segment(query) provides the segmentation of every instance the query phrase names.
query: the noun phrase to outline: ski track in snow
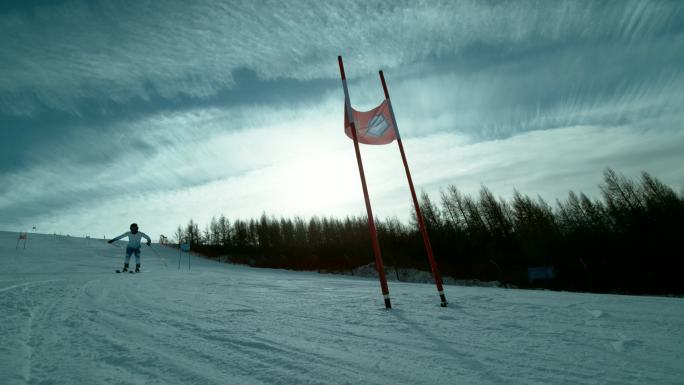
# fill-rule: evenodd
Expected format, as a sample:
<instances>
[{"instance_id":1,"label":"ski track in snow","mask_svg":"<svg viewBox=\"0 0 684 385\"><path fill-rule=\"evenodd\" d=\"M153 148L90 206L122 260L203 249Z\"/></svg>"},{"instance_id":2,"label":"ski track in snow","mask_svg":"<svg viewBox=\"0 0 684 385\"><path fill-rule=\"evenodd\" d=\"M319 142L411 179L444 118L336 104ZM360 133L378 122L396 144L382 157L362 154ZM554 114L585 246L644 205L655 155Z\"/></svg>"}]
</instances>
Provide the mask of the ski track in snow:
<instances>
[{"instance_id":1,"label":"ski track in snow","mask_svg":"<svg viewBox=\"0 0 684 385\"><path fill-rule=\"evenodd\" d=\"M343 276L249 268L193 258L192 271L174 266L178 251L155 245L168 263L167 268L151 250L143 249L143 268L151 269L144 274L113 274L121 266L123 250L98 240L42 235L30 236L26 251L13 249L17 234L0 232L0 254L6 267L0 275L0 381L1 385L106 384L581 384L683 384L684 364L684 301L680 298L638 297L446 286L450 307L441 309L434 285L389 282L394 309L384 310L377 280Z\"/></svg>"}]
</instances>

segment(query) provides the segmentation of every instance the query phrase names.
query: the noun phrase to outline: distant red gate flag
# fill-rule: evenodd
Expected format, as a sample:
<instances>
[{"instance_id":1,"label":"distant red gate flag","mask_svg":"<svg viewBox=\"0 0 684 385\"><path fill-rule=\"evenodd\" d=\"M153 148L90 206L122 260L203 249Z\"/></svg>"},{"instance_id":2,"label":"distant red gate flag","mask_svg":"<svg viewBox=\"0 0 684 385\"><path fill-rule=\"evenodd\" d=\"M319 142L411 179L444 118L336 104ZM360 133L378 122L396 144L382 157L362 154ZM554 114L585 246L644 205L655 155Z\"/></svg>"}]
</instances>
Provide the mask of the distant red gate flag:
<instances>
[{"instance_id":1,"label":"distant red gate flag","mask_svg":"<svg viewBox=\"0 0 684 385\"><path fill-rule=\"evenodd\" d=\"M396 138L396 133L387 100L385 100L377 107L369 111L365 112L358 111L352 108L352 110L357 130L357 138L359 143L374 145L382 145L392 143ZM351 126L347 112L345 110L345 132L348 137L353 139L351 130Z\"/></svg>"}]
</instances>

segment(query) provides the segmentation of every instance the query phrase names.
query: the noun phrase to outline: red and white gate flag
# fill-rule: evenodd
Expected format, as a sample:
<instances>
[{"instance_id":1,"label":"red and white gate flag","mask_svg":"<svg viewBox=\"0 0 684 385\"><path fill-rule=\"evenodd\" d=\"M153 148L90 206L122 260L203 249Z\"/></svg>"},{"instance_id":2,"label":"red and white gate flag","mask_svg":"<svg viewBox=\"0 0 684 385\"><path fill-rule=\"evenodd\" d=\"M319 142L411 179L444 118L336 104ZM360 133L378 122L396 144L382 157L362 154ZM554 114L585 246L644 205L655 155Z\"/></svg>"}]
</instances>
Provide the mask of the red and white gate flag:
<instances>
[{"instance_id":1,"label":"red and white gate flag","mask_svg":"<svg viewBox=\"0 0 684 385\"><path fill-rule=\"evenodd\" d=\"M355 125L357 132L357 138L359 143L374 145L381 145L388 144L396 139L396 131L392 122L393 121L387 100L385 100L377 107L367 112L363 112L352 109ZM345 132L348 137L353 139L348 115L345 110Z\"/></svg>"}]
</instances>

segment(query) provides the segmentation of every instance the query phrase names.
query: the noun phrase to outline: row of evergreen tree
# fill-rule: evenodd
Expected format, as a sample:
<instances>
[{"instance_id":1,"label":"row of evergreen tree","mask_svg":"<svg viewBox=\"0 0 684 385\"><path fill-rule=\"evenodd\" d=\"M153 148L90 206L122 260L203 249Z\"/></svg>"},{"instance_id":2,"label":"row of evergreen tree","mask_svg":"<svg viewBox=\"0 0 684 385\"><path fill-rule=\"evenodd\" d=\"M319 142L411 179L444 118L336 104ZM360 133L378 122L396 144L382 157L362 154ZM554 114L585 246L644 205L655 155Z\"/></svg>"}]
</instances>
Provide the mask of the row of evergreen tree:
<instances>
[{"instance_id":1,"label":"row of evergreen tree","mask_svg":"<svg viewBox=\"0 0 684 385\"><path fill-rule=\"evenodd\" d=\"M600 188L602 198L593 200L581 193L570 192L566 201L557 200L555 208L539 197L534 199L515 191L511 200L497 199L487 187L483 186L476 197L463 194L453 184L441 192L440 202L436 203L425 193L421 194L420 205L441 275L464 279L493 280L521 287L546 287L565 290L643 294L684 294L683 264L684 216L684 192L679 194L644 171L638 181L627 178L611 169L606 169ZM224 216L213 218L203 231L193 219L184 227L179 225L175 237L189 243L194 250L211 257L227 256L231 261L265 267L311 270L343 271L374 262L366 217L326 218L277 218L264 214L258 219L230 221ZM414 213L410 224L404 224L397 219L375 220L385 266L430 270ZM553 268L555 278L542 281L529 281L528 270L531 266Z\"/></svg>"}]
</instances>

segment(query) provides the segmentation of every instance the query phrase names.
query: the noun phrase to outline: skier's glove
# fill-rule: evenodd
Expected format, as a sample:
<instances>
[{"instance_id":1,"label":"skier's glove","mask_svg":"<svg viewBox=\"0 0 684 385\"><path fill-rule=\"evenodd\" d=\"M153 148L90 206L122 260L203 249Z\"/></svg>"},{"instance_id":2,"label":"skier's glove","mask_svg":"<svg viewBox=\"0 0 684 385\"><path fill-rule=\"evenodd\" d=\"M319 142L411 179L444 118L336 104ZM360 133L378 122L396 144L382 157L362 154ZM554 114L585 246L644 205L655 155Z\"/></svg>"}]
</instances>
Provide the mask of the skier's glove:
<instances>
[{"instance_id":1,"label":"skier's glove","mask_svg":"<svg viewBox=\"0 0 684 385\"><path fill-rule=\"evenodd\" d=\"M113 243L113 240L109 240L108 242L109 244Z\"/></svg>"},{"instance_id":2,"label":"skier's glove","mask_svg":"<svg viewBox=\"0 0 684 385\"><path fill-rule=\"evenodd\" d=\"M150 240L149 242L148 240L147 245L150 246L151 244Z\"/></svg>"}]
</instances>

